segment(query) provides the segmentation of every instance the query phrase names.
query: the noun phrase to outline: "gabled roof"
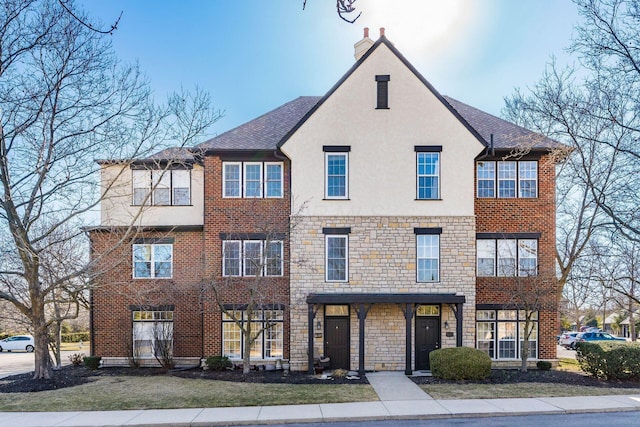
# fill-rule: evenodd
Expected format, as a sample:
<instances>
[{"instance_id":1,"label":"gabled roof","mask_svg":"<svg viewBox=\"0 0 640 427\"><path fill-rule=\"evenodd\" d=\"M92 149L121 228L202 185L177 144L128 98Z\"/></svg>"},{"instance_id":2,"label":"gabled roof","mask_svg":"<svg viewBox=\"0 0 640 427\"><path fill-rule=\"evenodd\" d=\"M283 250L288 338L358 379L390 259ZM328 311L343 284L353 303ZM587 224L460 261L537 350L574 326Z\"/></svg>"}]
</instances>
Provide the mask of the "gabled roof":
<instances>
[{"instance_id":1,"label":"gabled roof","mask_svg":"<svg viewBox=\"0 0 640 427\"><path fill-rule=\"evenodd\" d=\"M196 150L213 151L236 150L275 150L281 140L314 106L321 98L316 96L301 96L263 115L196 146Z\"/></svg>"},{"instance_id":2,"label":"gabled roof","mask_svg":"<svg viewBox=\"0 0 640 427\"><path fill-rule=\"evenodd\" d=\"M278 145L280 148L310 116L350 77L361 64L367 60L380 45L384 44L425 86L435 97L439 99L442 103L469 131L483 145L488 146L487 142L482 138L474 128L470 126L467 122L421 74L415 68L395 47L383 34L379 38L369 49L321 99L313 107L282 139Z\"/></svg>"},{"instance_id":3,"label":"gabled roof","mask_svg":"<svg viewBox=\"0 0 640 427\"><path fill-rule=\"evenodd\" d=\"M444 99L482 136L486 144L490 144L492 135L493 135L493 148L500 150L501 149L526 148L533 150L547 150L556 148L565 147L565 145L537 133L485 112L454 99L444 95Z\"/></svg>"}]
</instances>

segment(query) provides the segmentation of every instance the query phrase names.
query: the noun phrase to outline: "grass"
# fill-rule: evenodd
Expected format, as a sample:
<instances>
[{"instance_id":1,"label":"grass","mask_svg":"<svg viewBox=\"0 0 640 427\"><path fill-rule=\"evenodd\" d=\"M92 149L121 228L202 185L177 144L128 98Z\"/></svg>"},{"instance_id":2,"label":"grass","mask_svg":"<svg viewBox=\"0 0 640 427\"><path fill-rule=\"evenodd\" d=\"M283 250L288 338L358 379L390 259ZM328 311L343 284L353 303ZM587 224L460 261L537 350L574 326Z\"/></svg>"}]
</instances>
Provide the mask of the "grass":
<instances>
[{"instance_id":1,"label":"grass","mask_svg":"<svg viewBox=\"0 0 640 427\"><path fill-rule=\"evenodd\" d=\"M624 388L590 387L560 384L546 383L488 384L476 384L468 383L463 385L457 384L438 384L420 385L422 389L435 399L482 399L505 398L532 398L555 397L586 396L611 395L625 395L640 394L640 388Z\"/></svg>"},{"instance_id":2,"label":"grass","mask_svg":"<svg viewBox=\"0 0 640 427\"><path fill-rule=\"evenodd\" d=\"M379 398L370 385L336 385L332 384L304 385L244 383L172 377L140 377L116 376L114 377L103 377L91 383L63 389L31 393L14 393L0 394L0 411L78 411L214 407L333 403L367 401L375 401Z\"/></svg>"},{"instance_id":3,"label":"grass","mask_svg":"<svg viewBox=\"0 0 640 427\"><path fill-rule=\"evenodd\" d=\"M87 355L89 354L90 350L90 342L83 342L82 347L79 346L81 345L77 342L73 343L61 343L61 351L74 351L83 352Z\"/></svg>"}]
</instances>

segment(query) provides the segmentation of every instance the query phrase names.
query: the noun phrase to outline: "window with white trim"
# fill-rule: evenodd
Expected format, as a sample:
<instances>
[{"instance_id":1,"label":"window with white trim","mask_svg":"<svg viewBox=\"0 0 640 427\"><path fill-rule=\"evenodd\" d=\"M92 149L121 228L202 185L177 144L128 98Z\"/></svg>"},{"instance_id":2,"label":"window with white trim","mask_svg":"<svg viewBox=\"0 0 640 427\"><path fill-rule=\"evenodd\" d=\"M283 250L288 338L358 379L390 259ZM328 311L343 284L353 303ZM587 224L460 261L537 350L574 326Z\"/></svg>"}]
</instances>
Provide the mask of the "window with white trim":
<instances>
[{"instance_id":1,"label":"window with white trim","mask_svg":"<svg viewBox=\"0 0 640 427\"><path fill-rule=\"evenodd\" d=\"M416 236L417 244L417 282L439 282L439 266L440 244L440 238L439 234L421 234Z\"/></svg>"},{"instance_id":2,"label":"window with white trim","mask_svg":"<svg viewBox=\"0 0 640 427\"><path fill-rule=\"evenodd\" d=\"M222 173L222 193L224 198L283 198L283 162L223 162Z\"/></svg>"},{"instance_id":3,"label":"window with white trim","mask_svg":"<svg viewBox=\"0 0 640 427\"><path fill-rule=\"evenodd\" d=\"M439 189L440 183L440 152L417 152L417 200L431 200L440 198L440 193Z\"/></svg>"},{"instance_id":4,"label":"window with white trim","mask_svg":"<svg viewBox=\"0 0 640 427\"><path fill-rule=\"evenodd\" d=\"M327 152L325 155L326 168L325 191L325 197L328 199L348 199L348 152Z\"/></svg>"},{"instance_id":5,"label":"window with white trim","mask_svg":"<svg viewBox=\"0 0 640 427\"><path fill-rule=\"evenodd\" d=\"M348 235L325 235L325 280L328 282L348 282Z\"/></svg>"},{"instance_id":6,"label":"window with white trim","mask_svg":"<svg viewBox=\"0 0 640 427\"><path fill-rule=\"evenodd\" d=\"M133 262L133 278L161 278L166 279L172 277L172 258L173 244L132 244Z\"/></svg>"},{"instance_id":7,"label":"window with white trim","mask_svg":"<svg viewBox=\"0 0 640 427\"><path fill-rule=\"evenodd\" d=\"M173 350L173 311L159 310L137 310L132 312L133 328L133 357L138 358L142 358L163 357L163 355L170 355Z\"/></svg>"},{"instance_id":8,"label":"window with white trim","mask_svg":"<svg viewBox=\"0 0 640 427\"><path fill-rule=\"evenodd\" d=\"M487 353L491 359L497 360L504 359L519 359L524 344L526 321L526 312L522 310L476 310L476 343L477 349ZM529 358L538 359L538 313L533 311L529 325Z\"/></svg>"},{"instance_id":9,"label":"window with white trim","mask_svg":"<svg viewBox=\"0 0 640 427\"><path fill-rule=\"evenodd\" d=\"M283 260L284 254L283 241L279 240L223 240L223 249L222 272L225 277L236 276L283 276Z\"/></svg>"},{"instance_id":10,"label":"window with white trim","mask_svg":"<svg viewBox=\"0 0 640 427\"><path fill-rule=\"evenodd\" d=\"M191 204L191 171L187 169L157 170L140 169L132 169L133 199L132 204L137 206L144 205L167 206L183 206Z\"/></svg>"},{"instance_id":11,"label":"window with white trim","mask_svg":"<svg viewBox=\"0 0 640 427\"><path fill-rule=\"evenodd\" d=\"M512 277L516 275L516 268L518 276L536 276L538 267L538 239L483 239L476 240L477 262L477 276L491 276Z\"/></svg>"},{"instance_id":12,"label":"window with white trim","mask_svg":"<svg viewBox=\"0 0 640 427\"><path fill-rule=\"evenodd\" d=\"M253 318L251 324L251 334L258 337L254 342L250 350L250 359L278 359L283 357L284 329L284 317L283 310L277 309L265 309L253 311ZM248 321L246 311L242 310L233 311L233 317L223 313L222 316L222 354L232 359L242 359L244 351L244 344L243 331L245 323ZM242 328L235 322L234 318L240 321Z\"/></svg>"},{"instance_id":13,"label":"window with white trim","mask_svg":"<svg viewBox=\"0 0 640 427\"><path fill-rule=\"evenodd\" d=\"M476 166L477 198L491 198L495 197L502 198L538 198L538 161L477 161Z\"/></svg>"}]
</instances>

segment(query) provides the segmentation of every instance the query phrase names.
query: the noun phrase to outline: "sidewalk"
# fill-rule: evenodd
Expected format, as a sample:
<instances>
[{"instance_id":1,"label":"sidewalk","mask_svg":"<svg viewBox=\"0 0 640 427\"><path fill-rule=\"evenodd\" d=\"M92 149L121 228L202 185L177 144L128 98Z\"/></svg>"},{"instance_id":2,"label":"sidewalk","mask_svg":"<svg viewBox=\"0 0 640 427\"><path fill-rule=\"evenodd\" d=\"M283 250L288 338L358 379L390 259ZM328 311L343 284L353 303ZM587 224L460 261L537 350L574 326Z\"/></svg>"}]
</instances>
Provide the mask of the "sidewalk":
<instances>
[{"instance_id":1,"label":"sidewalk","mask_svg":"<svg viewBox=\"0 0 640 427\"><path fill-rule=\"evenodd\" d=\"M68 412L34 412L30 413L8 412L0 413L4 425L18 425L23 427L40 426L163 426L196 426L288 423L287 422L327 422L396 419L416 419L543 414L558 414L590 412L640 411L640 395L537 398L434 400L400 372L367 373L368 380L380 397L380 401L368 402L279 406L258 406L254 407L145 410Z\"/></svg>"}]
</instances>

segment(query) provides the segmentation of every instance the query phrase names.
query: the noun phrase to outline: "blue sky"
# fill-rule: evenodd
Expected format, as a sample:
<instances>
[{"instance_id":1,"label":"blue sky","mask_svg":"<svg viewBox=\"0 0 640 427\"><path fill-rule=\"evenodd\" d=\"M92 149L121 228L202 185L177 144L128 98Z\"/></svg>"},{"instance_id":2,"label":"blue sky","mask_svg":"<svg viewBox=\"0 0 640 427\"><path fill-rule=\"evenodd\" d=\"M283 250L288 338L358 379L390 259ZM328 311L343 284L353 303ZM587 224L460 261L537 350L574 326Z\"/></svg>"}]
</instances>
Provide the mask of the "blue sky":
<instances>
[{"instance_id":1,"label":"blue sky","mask_svg":"<svg viewBox=\"0 0 640 427\"><path fill-rule=\"evenodd\" d=\"M364 26L370 27L370 38L377 40L380 27L386 27L386 36L438 91L493 114L500 115L504 97L510 95L516 87L525 88L535 83L553 54L562 65L570 60L565 51L578 18L576 6L569 0L366 0L358 0L355 5L363 14L353 25L337 18L334 0L307 0L307 9L302 11L302 0L246 0L242 1L214 0L135 0L77 0L95 20L110 24L123 11L119 27L112 37L114 47L119 58L124 62L137 61L148 77L157 96L163 98L169 91L198 86L210 92L215 107L225 111L225 117L213 126L212 136L230 129L301 95L323 95L354 64L353 45L362 38Z\"/></svg>"}]
</instances>

